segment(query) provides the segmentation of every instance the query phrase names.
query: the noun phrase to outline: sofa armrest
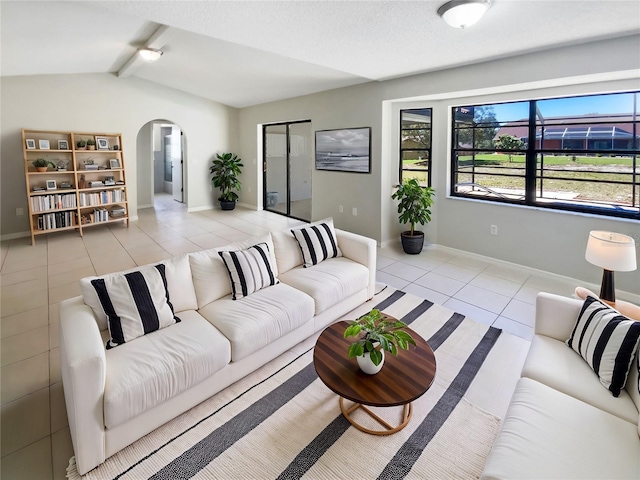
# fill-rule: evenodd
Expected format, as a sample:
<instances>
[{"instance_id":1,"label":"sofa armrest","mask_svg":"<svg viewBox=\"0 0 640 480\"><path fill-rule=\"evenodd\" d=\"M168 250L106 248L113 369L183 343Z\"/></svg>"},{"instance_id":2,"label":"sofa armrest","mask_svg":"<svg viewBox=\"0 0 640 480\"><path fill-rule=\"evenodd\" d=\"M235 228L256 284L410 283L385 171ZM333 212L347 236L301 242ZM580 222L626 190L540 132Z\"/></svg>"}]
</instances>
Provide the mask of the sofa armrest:
<instances>
[{"instance_id":1,"label":"sofa armrest","mask_svg":"<svg viewBox=\"0 0 640 480\"><path fill-rule=\"evenodd\" d=\"M106 364L105 349L94 314L90 307L84 304L81 296L61 301L59 314L60 318L60 347L61 369L68 418L78 472L83 474L105 461L105 442L103 401L106 373Z\"/></svg>"},{"instance_id":2,"label":"sofa armrest","mask_svg":"<svg viewBox=\"0 0 640 480\"><path fill-rule=\"evenodd\" d=\"M368 294L367 298L373 298L375 291L376 265L377 259L377 244L373 239L342 230L336 229L336 233L338 244L343 256L363 265L369 269L369 275Z\"/></svg>"},{"instance_id":3,"label":"sofa armrest","mask_svg":"<svg viewBox=\"0 0 640 480\"><path fill-rule=\"evenodd\" d=\"M544 292L540 292L537 297L536 302L535 325L535 334L544 335L564 342L568 339L575 324L583 302L575 299L561 296Z\"/></svg>"}]
</instances>

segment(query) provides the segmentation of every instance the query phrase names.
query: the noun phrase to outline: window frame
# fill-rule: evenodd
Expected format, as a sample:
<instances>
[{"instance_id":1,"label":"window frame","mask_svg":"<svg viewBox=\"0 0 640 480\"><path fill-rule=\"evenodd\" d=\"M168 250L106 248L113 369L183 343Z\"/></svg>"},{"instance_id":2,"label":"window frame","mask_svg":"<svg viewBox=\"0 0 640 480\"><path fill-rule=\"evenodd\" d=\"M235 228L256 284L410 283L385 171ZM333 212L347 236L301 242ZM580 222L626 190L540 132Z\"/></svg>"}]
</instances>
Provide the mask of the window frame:
<instances>
[{"instance_id":1,"label":"window frame","mask_svg":"<svg viewBox=\"0 0 640 480\"><path fill-rule=\"evenodd\" d=\"M526 100L514 100L506 102L496 102L455 106L451 107L451 130L450 159L451 175L449 183L449 193L451 197L470 199L489 202L528 206L547 209L598 215L610 217L640 220L640 143L639 137L640 115L637 111L631 114L635 120L628 120L632 127L632 149L600 149L590 148L587 142L587 148L564 150L543 147L544 131L540 139L536 136L538 127L537 106L538 101L624 94L634 94L640 98L640 91L626 91L613 93L582 95ZM461 128L456 126L456 109L467 107L486 107L506 103L529 103L527 145L517 152L525 154L524 183L525 194L521 200L491 196L479 196L463 192L456 192L458 174L462 173L458 164L457 154L472 155L492 151L500 152L505 150L482 148L477 148L474 143L471 148L460 148L457 142L457 133ZM621 181L607 180L606 175L613 172L602 172L605 179L593 179L558 177L545 177L545 169L538 166L538 154L543 158L556 154L587 154L595 157L599 154L616 155L624 155L632 158L632 170L629 181ZM600 206L567 202L557 199L536 198L540 187L537 181L544 182L545 178L556 180L627 185L631 187L632 205L614 204ZM481 173L480 175L521 177L522 175L493 173ZM519 120L497 122L503 124L514 123ZM636 111L639 106L634 104ZM622 211L621 207L628 209ZM601 122L604 124L613 122ZM599 122L595 119L594 124Z\"/></svg>"},{"instance_id":2,"label":"window frame","mask_svg":"<svg viewBox=\"0 0 640 480\"><path fill-rule=\"evenodd\" d=\"M403 172L423 172L426 170L420 169L416 169L404 168L404 164L403 153L407 151L423 151L427 152L427 178L426 187L432 187L432 159L433 137L433 107L424 107L422 108L408 108L399 110L399 173L398 180L399 184L403 184ZM403 131L408 130L408 129L403 128L403 112L419 111L423 111L429 109L431 121L429 125L429 148L403 148ZM416 131L420 129L412 129Z\"/></svg>"}]
</instances>

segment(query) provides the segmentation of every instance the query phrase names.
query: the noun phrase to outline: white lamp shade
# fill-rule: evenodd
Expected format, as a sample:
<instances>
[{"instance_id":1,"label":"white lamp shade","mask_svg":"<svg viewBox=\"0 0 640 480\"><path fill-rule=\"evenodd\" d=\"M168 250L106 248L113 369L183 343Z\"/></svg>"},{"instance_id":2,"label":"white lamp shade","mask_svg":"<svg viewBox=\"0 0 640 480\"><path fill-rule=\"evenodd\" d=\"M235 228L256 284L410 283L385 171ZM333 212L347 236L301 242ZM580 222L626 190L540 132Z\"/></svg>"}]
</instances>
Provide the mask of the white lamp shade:
<instances>
[{"instance_id":1,"label":"white lamp shade","mask_svg":"<svg viewBox=\"0 0 640 480\"><path fill-rule=\"evenodd\" d=\"M602 231L591 231L589 235L585 256L586 260L591 263L604 269L612 271L632 271L637 268L636 259L635 241L632 237L617 233Z\"/></svg>"},{"instance_id":2,"label":"white lamp shade","mask_svg":"<svg viewBox=\"0 0 640 480\"><path fill-rule=\"evenodd\" d=\"M449 25L456 28L464 28L477 23L487 10L489 8L490 2L486 0L453 0L444 4L438 9L438 13L444 20Z\"/></svg>"}]
</instances>

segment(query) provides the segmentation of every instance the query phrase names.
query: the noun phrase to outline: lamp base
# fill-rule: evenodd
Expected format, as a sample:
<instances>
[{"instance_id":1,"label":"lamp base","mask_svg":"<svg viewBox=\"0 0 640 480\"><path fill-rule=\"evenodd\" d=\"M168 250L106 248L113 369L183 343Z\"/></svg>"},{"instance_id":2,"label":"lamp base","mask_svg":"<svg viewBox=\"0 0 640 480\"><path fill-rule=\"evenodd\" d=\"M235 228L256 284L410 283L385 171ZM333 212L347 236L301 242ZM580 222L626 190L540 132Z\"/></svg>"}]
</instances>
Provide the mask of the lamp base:
<instances>
[{"instance_id":1,"label":"lamp base","mask_svg":"<svg viewBox=\"0 0 640 480\"><path fill-rule=\"evenodd\" d=\"M600 299L605 300L614 303L615 301L614 272L606 269L604 269L603 272L601 287L600 295Z\"/></svg>"}]
</instances>

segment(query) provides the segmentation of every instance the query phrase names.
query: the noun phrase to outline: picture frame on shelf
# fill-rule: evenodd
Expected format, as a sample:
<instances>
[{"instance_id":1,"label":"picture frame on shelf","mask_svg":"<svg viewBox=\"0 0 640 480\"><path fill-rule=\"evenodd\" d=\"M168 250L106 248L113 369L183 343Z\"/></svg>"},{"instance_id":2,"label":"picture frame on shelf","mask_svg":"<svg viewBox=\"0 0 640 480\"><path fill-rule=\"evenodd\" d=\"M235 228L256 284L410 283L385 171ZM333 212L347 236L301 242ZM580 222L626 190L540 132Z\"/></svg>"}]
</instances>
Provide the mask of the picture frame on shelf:
<instances>
[{"instance_id":1,"label":"picture frame on shelf","mask_svg":"<svg viewBox=\"0 0 640 480\"><path fill-rule=\"evenodd\" d=\"M55 180L46 180L46 190L57 190L57 185Z\"/></svg>"},{"instance_id":2,"label":"picture frame on shelf","mask_svg":"<svg viewBox=\"0 0 640 480\"><path fill-rule=\"evenodd\" d=\"M120 163L118 159L109 159L109 165L110 169L119 169L121 168Z\"/></svg>"},{"instance_id":3,"label":"picture frame on shelf","mask_svg":"<svg viewBox=\"0 0 640 480\"><path fill-rule=\"evenodd\" d=\"M358 128L352 128L315 131L315 170L336 171L354 173L371 173L371 127L362 127Z\"/></svg>"},{"instance_id":4,"label":"picture frame on shelf","mask_svg":"<svg viewBox=\"0 0 640 480\"><path fill-rule=\"evenodd\" d=\"M38 141L39 145L39 149L44 150L49 150L50 148L50 144L49 140L40 140Z\"/></svg>"},{"instance_id":5,"label":"picture frame on shelf","mask_svg":"<svg viewBox=\"0 0 640 480\"><path fill-rule=\"evenodd\" d=\"M58 140L58 149L61 150L69 150L69 144L68 140Z\"/></svg>"},{"instance_id":6,"label":"picture frame on shelf","mask_svg":"<svg viewBox=\"0 0 640 480\"><path fill-rule=\"evenodd\" d=\"M36 143L35 139L26 139L26 149L30 150L32 149L36 149Z\"/></svg>"},{"instance_id":7,"label":"picture frame on shelf","mask_svg":"<svg viewBox=\"0 0 640 480\"><path fill-rule=\"evenodd\" d=\"M95 137L96 141L96 145L98 150L108 150L110 149L109 145L109 141L108 138L104 137L99 137L97 136Z\"/></svg>"}]
</instances>

